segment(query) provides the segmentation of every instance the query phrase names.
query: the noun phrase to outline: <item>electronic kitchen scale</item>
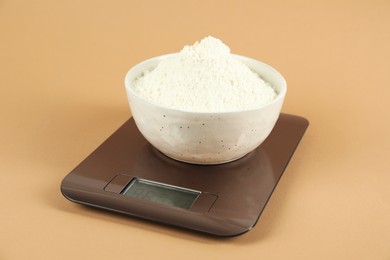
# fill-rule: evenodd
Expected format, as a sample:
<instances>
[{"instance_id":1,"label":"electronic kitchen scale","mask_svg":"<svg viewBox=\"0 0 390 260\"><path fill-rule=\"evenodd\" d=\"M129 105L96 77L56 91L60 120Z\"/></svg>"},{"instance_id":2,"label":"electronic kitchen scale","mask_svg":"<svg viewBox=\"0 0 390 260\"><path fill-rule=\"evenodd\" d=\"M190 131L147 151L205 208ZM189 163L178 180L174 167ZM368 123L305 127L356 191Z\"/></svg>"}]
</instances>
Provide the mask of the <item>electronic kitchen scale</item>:
<instances>
[{"instance_id":1,"label":"electronic kitchen scale","mask_svg":"<svg viewBox=\"0 0 390 260\"><path fill-rule=\"evenodd\" d=\"M167 157L151 146L139 132L132 118L125 123L78 166L63 179L61 186L61 190L64 196L71 201L163 223L220 236L234 236L242 234L252 229L256 223L302 137L309 123L306 119L294 115L281 114L273 130L269 136L257 149L240 159L232 162L218 165L197 165L180 162Z\"/></svg>"}]
</instances>

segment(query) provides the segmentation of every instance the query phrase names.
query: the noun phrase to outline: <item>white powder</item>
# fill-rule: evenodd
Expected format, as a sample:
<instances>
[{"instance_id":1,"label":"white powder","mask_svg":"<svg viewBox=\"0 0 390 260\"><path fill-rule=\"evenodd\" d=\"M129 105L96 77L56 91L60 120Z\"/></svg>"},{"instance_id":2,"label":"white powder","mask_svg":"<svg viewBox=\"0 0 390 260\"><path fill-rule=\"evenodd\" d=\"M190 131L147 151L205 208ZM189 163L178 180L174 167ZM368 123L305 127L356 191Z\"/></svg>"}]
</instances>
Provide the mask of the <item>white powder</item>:
<instances>
[{"instance_id":1,"label":"white powder","mask_svg":"<svg viewBox=\"0 0 390 260\"><path fill-rule=\"evenodd\" d=\"M170 57L161 61L153 70L144 72L143 76L137 79L134 83L134 90L141 96L150 102L165 107L187 111L200 112L218 112L243 110L253 108L269 102L275 98L276 94L273 88L245 65L230 54L230 49L221 41L213 37L209 36L191 46L185 46L177 56Z\"/></svg>"}]
</instances>

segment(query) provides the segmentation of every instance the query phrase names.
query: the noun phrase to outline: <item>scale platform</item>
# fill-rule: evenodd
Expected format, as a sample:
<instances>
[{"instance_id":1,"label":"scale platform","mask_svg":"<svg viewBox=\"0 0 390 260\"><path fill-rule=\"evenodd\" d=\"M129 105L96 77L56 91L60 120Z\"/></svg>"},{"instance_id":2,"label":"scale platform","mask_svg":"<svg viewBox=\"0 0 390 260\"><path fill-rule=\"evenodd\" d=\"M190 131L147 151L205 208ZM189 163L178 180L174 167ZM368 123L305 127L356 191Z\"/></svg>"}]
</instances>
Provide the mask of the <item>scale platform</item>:
<instances>
[{"instance_id":1,"label":"scale platform","mask_svg":"<svg viewBox=\"0 0 390 260\"><path fill-rule=\"evenodd\" d=\"M150 145L139 132L132 118L127 121L102 144L64 178L61 184L61 191L64 196L71 201L166 224L224 237L240 235L252 229L256 224L269 199L307 128L309 123L305 118L286 114L281 114L274 128L268 137L257 149L240 159L232 162L218 165L197 165L180 162L167 157Z\"/></svg>"}]
</instances>

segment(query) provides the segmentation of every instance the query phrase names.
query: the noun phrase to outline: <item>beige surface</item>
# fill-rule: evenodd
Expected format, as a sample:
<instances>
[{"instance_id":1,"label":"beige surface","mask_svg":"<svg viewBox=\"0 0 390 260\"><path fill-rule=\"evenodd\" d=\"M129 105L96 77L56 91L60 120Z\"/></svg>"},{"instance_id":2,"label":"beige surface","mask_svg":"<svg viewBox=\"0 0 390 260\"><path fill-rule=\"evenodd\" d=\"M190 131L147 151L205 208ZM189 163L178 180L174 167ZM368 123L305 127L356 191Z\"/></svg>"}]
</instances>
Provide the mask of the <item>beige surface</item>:
<instances>
[{"instance_id":1,"label":"beige surface","mask_svg":"<svg viewBox=\"0 0 390 260\"><path fill-rule=\"evenodd\" d=\"M389 173L390 129L388 101L390 97L390 4L389 0L357 1L164 1L72 1L34 1L2 0L0 4L0 174L0 259L123 259L130 255L142 259L390 259L390 177ZM123 81L126 71L141 60L158 55L173 52L211 33L228 44L234 53L254 57L272 65L286 77L289 88L283 111L307 117L312 123L255 229L245 235L231 239L217 239L76 205L63 198L59 189L62 178L116 129L130 116Z\"/></svg>"}]
</instances>

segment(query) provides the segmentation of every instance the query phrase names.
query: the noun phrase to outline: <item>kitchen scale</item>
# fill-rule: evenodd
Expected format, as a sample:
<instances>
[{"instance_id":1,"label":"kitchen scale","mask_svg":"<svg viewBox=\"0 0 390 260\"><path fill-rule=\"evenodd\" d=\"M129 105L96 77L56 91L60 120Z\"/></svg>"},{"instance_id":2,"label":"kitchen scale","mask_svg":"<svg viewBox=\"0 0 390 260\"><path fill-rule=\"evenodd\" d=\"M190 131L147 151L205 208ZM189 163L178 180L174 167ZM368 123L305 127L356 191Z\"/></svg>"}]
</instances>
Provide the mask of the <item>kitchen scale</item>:
<instances>
[{"instance_id":1,"label":"kitchen scale","mask_svg":"<svg viewBox=\"0 0 390 260\"><path fill-rule=\"evenodd\" d=\"M220 236L234 236L242 234L250 230L254 227L301 139L309 123L305 118L286 114L281 114L273 130L266 140L256 149L242 158L232 162L216 165L197 165L176 161L162 154L146 141L137 128L132 117L126 122L90 155L63 179L61 186L62 194L71 201L162 223Z\"/></svg>"}]
</instances>

